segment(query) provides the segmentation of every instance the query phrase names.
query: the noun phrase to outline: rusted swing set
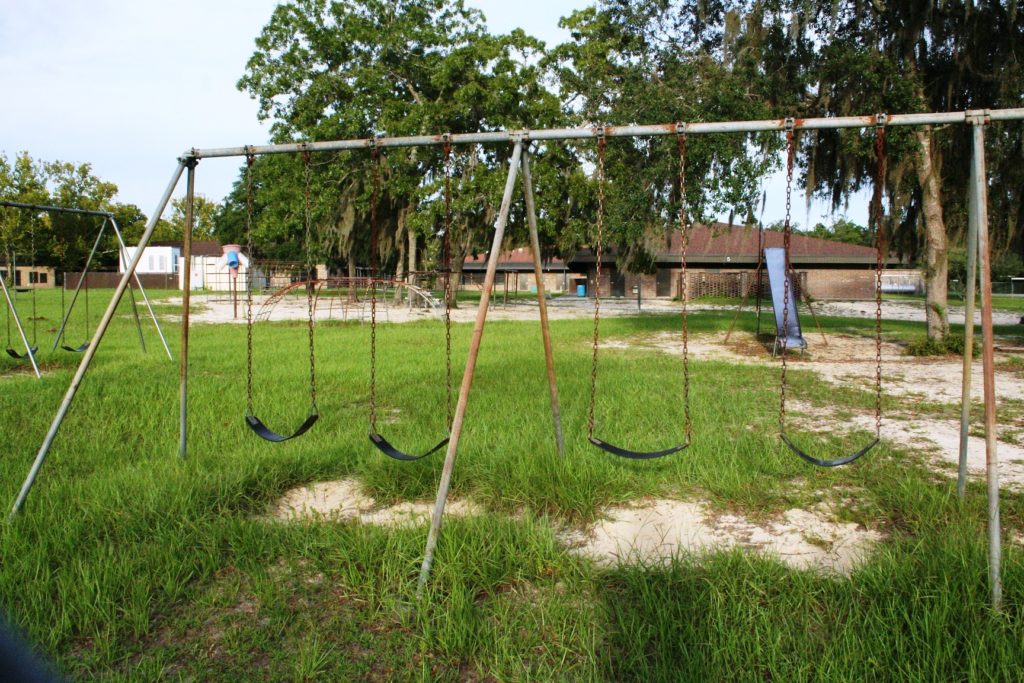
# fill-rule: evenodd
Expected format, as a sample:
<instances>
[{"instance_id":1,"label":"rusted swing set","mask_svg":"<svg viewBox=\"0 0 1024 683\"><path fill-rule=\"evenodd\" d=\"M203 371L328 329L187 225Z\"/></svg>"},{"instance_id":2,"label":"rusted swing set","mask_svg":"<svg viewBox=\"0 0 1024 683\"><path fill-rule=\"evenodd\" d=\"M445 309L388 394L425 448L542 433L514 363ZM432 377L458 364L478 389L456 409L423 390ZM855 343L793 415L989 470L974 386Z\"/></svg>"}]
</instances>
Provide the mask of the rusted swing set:
<instances>
[{"instance_id":1,"label":"rusted swing set","mask_svg":"<svg viewBox=\"0 0 1024 683\"><path fill-rule=\"evenodd\" d=\"M813 457L794 444L786 430L787 334L782 334L779 425L781 439L794 454L815 465L829 467L851 463L879 443L881 422L881 282L882 256L877 237L882 207L882 182L885 172L884 135L886 127L955 124L970 124L973 136L968 244L967 320L973 320L975 271L978 255L981 263L985 420L989 507L989 568L992 603L997 609L1001 599L998 464L996 452L994 366L984 147L984 126L994 121L1024 120L1024 108L959 112L705 123L682 123L490 132L280 144L211 149L190 149L182 156L93 337L47 433L10 514L20 511L145 248L182 174L187 171L183 282L190 282L190 255L196 166L202 158L243 157L247 160L247 237L252 254L252 163L256 156L266 154L302 154L304 162L304 219L307 271L312 271L310 220L310 156L319 151L368 150L373 158L373 201L371 213L371 240L376 238L379 156L390 147L443 146L445 155L445 189L444 274L446 303L451 299L449 233L451 226L450 154L453 145L511 144L512 150L466 364L453 413L451 409L450 311L445 314L448 398L448 434L433 447L416 456L397 449L378 432L376 416L376 292L372 292L370 439L382 452L399 460L414 461L447 447L418 582L420 592L429 579L474 376L501 249L517 179L520 171L533 260L557 451L561 457L564 446L542 274L529 148L535 142L591 139L597 142L598 207L594 245L597 278L594 294L594 326L587 438L598 449L627 459L644 460L668 456L690 447L693 437L690 413L686 275L686 248L690 225L686 209L686 136L711 133L783 132L786 137L787 196L784 229L786 273L791 272L789 256L791 195L797 130L874 128L878 165L870 215L876 234L876 315L875 432L873 440L856 452L832 458ZM681 333L683 376L682 401L685 415L681 440L657 451L638 451L611 444L595 436L600 313L600 287L604 236L605 148L609 138L674 136L678 141L681 207L678 226L682 239ZM291 435L271 431L255 413L252 385L252 289L250 285L247 303L247 406L245 420L254 433L268 441L283 442L303 435L317 423L314 287L307 287L310 372L310 407L306 418ZM186 456L189 311L189 289L183 289L180 368L180 457ZM958 488L962 495L965 472L973 325L966 324L961 429L961 478ZM784 316L788 315L792 284L786 276Z\"/></svg>"}]
</instances>

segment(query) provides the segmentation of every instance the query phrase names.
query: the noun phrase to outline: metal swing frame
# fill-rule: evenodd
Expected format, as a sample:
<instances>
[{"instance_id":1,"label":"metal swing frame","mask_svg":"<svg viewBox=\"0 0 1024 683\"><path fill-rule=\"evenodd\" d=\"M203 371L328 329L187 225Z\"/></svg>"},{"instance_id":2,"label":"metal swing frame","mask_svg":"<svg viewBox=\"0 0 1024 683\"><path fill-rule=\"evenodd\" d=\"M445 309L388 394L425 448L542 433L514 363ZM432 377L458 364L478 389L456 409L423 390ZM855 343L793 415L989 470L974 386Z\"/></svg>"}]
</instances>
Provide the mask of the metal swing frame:
<instances>
[{"instance_id":1,"label":"metal swing frame","mask_svg":"<svg viewBox=\"0 0 1024 683\"><path fill-rule=\"evenodd\" d=\"M71 302L66 311L62 311L62 321L51 348L54 352L61 340L75 304L80 289L87 276L89 266L101 241L103 233L108 222L116 237L120 256L123 263L127 265L131 262L124 239L113 213L104 211L17 202L4 200L0 202L0 206L25 210L99 217L103 219L98 234L79 279ZM141 347L144 352L146 347L134 294L134 287L138 287L151 320L169 359L173 360L167 341L146 291L137 272L132 268L127 286L132 300L132 309ZM90 342L87 340L77 348L64 347L73 352L84 352ZM143 248L140 244L138 252L140 255Z\"/></svg>"},{"instance_id":2,"label":"metal swing frame","mask_svg":"<svg viewBox=\"0 0 1024 683\"><path fill-rule=\"evenodd\" d=\"M972 131L973 158L970 173L970 222L968 254L978 253L982 294L982 322L988 505L989 579L992 606L998 610L1002 599L998 461L996 442L996 406L991 276L984 141L984 128L992 122L1024 121L1024 108L887 115L887 126L969 125ZM200 159L221 157L369 148L372 144L384 147L433 146L444 144L445 135L419 136L293 143L209 149L190 148L179 159L170 180L149 219L136 252L121 279L53 419L11 510L12 517L21 509L63 423L132 276L182 175L188 171L184 244L186 282L190 282L190 250L194 208L194 171ZM489 306L489 302L517 174L522 167L528 214L532 205L526 146L532 141L596 139L596 127L477 132L446 136L454 144L513 144L513 149L488 261L485 280L456 407L418 583L418 591L423 592L430 575ZM601 127L607 137L646 137L679 134L782 132L788 127L786 118L754 121L671 123ZM180 365L179 456L186 455L189 309L189 287L183 290ZM798 119L792 123L795 130L866 128L876 125L877 115ZM966 325L961 428L961 482L965 476L966 438L969 422L971 341L974 325ZM542 286L537 286L549 376L554 379ZM969 280L973 281L976 262L972 257L968 262ZM534 250L535 271L540 275L539 251ZM967 315L973 315L973 297L967 301ZM558 434L558 406L552 405ZM536 217L527 216L533 231ZM552 400L558 394L552 382Z\"/></svg>"}]
</instances>

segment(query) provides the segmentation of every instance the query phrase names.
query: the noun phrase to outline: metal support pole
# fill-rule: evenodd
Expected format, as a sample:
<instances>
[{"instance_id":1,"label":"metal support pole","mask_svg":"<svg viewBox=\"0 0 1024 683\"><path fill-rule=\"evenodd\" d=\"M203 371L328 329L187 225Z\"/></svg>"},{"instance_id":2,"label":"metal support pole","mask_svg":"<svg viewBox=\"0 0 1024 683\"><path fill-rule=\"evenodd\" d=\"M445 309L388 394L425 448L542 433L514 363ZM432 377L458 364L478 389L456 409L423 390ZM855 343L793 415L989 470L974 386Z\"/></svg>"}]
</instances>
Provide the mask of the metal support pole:
<instances>
[{"instance_id":1,"label":"metal support pole","mask_svg":"<svg viewBox=\"0 0 1024 683\"><path fill-rule=\"evenodd\" d=\"M188 350L190 317L191 270L191 249L194 214L194 188L196 159L189 159L186 164L187 168L185 215L185 224L183 228L183 271L181 329L181 341L179 355L180 394L179 457L185 459L187 451Z\"/></svg>"},{"instance_id":2,"label":"metal support pole","mask_svg":"<svg viewBox=\"0 0 1024 683\"><path fill-rule=\"evenodd\" d=\"M20 510L28 494L89 367L131 277L134 273L143 253L143 249L149 241L181 175L186 163L182 159L178 165L166 189L150 219L142 236L135 254L122 277L71 382L47 433L33 464L12 508L11 517L15 516Z\"/></svg>"},{"instance_id":3,"label":"metal support pole","mask_svg":"<svg viewBox=\"0 0 1024 683\"><path fill-rule=\"evenodd\" d=\"M465 416L489 304L490 297L510 208L516 177L522 154L522 143L517 141L513 149L509 171L497 220L484 283L479 304L468 356L455 411L448 445L425 549L424 557L418 581L417 596L421 595L430 574L454 467L455 459Z\"/></svg>"},{"instance_id":4,"label":"metal support pole","mask_svg":"<svg viewBox=\"0 0 1024 683\"><path fill-rule=\"evenodd\" d=\"M75 289L70 303L56 335L51 351L55 351L65 332L66 325L69 320L81 289L86 280L91 262L99 246L108 221L104 220L99 232L81 273Z\"/></svg>"},{"instance_id":5,"label":"metal support pole","mask_svg":"<svg viewBox=\"0 0 1024 683\"><path fill-rule=\"evenodd\" d=\"M992 312L992 292L987 205L987 179L984 151L984 116L972 120L973 138L972 182L971 192L975 195L974 202L977 219L982 298L981 318L983 341L983 362L988 508L989 574L992 608L997 611L1001 609L1002 589L1000 569L1001 557L1001 542L999 508L999 479L997 449L995 377L994 372L994 342Z\"/></svg>"},{"instance_id":6,"label":"metal support pole","mask_svg":"<svg viewBox=\"0 0 1024 683\"><path fill-rule=\"evenodd\" d=\"M135 283L139 290L160 339L169 359L174 360L166 339L138 273L137 272L132 275ZM111 226L115 233L122 253L123 262L127 264L130 260L128 256L127 247L117 224L111 215L110 220Z\"/></svg>"},{"instance_id":7,"label":"metal support pole","mask_svg":"<svg viewBox=\"0 0 1024 683\"><path fill-rule=\"evenodd\" d=\"M963 500L965 496L967 476L968 438L970 418L974 332L974 319L976 292L978 245L979 198L974 190L978 182L976 164L972 163L970 171L970 187L968 209L968 231L966 240L967 268L964 297L964 309L965 313L960 432L957 489L958 498Z\"/></svg>"},{"instance_id":8,"label":"metal support pole","mask_svg":"<svg viewBox=\"0 0 1024 683\"><path fill-rule=\"evenodd\" d=\"M557 451L560 458L564 457L564 443L557 386L548 316L547 312L535 204L529 160L529 150L523 148L521 162L522 180L526 211L537 291L546 366Z\"/></svg>"},{"instance_id":9,"label":"metal support pole","mask_svg":"<svg viewBox=\"0 0 1024 683\"><path fill-rule=\"evenodd\" d=\"M36 362L33 349L30 344L25 333L14 303L11 297L3 277L0 277L0 287L1 287L8 306L26 350L37 378L41 379L41 374Z\"/></svg>"},{"instance_id":10,"label":"metal support pole","mask_svg":"<svg viewBox=\"0 0 1024 683\"><path fill-rule=\"evenodd\" d=\"M134 288L129 282L128 290L130 298L133 317L134 319L141 348L143 353L147 351L140 318L134 292Z\"/></svg>"}]
</instances>

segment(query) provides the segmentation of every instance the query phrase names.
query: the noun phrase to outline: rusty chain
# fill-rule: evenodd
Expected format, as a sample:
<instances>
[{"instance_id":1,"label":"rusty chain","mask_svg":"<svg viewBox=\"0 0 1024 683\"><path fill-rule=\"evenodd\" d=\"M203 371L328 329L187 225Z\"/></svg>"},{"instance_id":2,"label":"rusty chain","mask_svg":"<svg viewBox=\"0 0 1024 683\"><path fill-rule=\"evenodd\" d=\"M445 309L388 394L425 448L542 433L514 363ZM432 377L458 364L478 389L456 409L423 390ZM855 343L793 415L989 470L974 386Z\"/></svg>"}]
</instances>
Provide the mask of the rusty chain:
<instances>
[{"instance_id":1,"label":"rusty chain","mask_svg":"<svg viewBox=\"0 0 1024 683\"><path fill-rule=\"evenodd\" d=\"M371 168L372 188L370 214L371 246L370 260L371 260L370 284L371 298L371 340L370 379L369 414L371 434L377 434L376 372L376 306L377 302L376 283L376 272L377 260L375 251L376 243L378 212L377 208L379 189L379 170L380 156L378 148L375 146L371 148Z\"/></svg>"},{"instance_id":2,"label":"rusty chain","mask_svg":"<svg viewBox=\"0 0 1024 683\"><path fill-rule=\"evenodd\" d=\"M877 171L875 183L872 212L875 224L876 278L875 277L876 301L876 376L875 418L876 438L880 438L882 402L882 372L881 368L882 342L881 332L882 318L882 275L883 265L882 242L882 202L886 169L885 124L884 114L876 117L875 140L875 149L877 161Z\"/></svg>"},{"instance_id":3,"label":"rusty chain","mask_svg":"<svg viewBox=\"0 0 1024 683\"><path fill-rule=\"evenodd\" d=\"M598 368L599 323L600 317L600 287L602 264L603 227L605 215L605 154L606 140L603 127L599 127L597 131L598 143L598 161L597 165L598 187L598 202L597 225L595 249L596 273L594 287L594 322L592 348L592 359L589 408L588 415L588 438L593 440L595 424L596 391Z\"/></svg>"},{"instance_id":4,"label":"rusty chain","mask_svg":"<svg viewBox=\"0 0 1024 683\"><path fill-rule=\"evenodd\" d=\"M782 359L781 367L780 392L780 431L785 432L786 410L786 388L789 307L790 297L790 253L791 231L792 181L793 176L795 156L795 138L792 126L792 119L787 119L786 139L787 151L786 196L783 240L784 244L784 275L783 320L781 353Z\"/></svg>"},{"instance_id":5,"label":"rusty chain","mask_svg":"<svg viewBox=\"0 0 1024 683\"><path fill-rule=\"evenodd\" d=\"M247 269L247 285L246 312L247 334L247 415L254 416L253 363L253 318L252 314L253 300L253 273L255 260L253 250L253 214L254 210L253 167L255 156L247 146L246 151L246 248L249 261Z\"/></svg>"},{"instance_id":6,"label":"rusty chain","mask_svg":"<svg viewBox=\"0 0 1024 683\"><path fill-rule=\"evenodd\" d=\"M688 285L687 281L688 277L686 252L688 245L690 223L686 205L686 133L678 133L677 138L679 157L679 182L680 204L679 226L680 234L681 266L680 295L682 306L681 322L682 328L683 362L683 398L685 417L685 428L686 444L690 445L692 434L692 424L689 395L690 391L689 382L688 349Z\"/></svg>"},{"instance_id":7,"label":"rusty chain","mask_svg":"<svg viewBox=\"0 0 1024 683\"><path fill-rule=\"evenodd\" d=\"M302 155L304 167L304 214L306 251L306 261L308 332L309 360L310 364L310 414L318 414L316 374L315 338L315 304L314 291L316 284L315 266L312 251L311 210L311 174L310 170L311 160L311 155L308 149L304 149Z\"/></svg>"},{"instance_id":8,"label":"rusty chain","mask_svg":"<svg viewBox=\"0 0 1024 683\"><path fill-rule=\"evenodd\" d=\"M446 372L446 399L447 425L450 430L453 420L452 397L453 393L452 378L451 333L451 299L452 295L451 278L451 248L450 239L452 210L451 203L452 149L450 138L446 135L443 149L444 157L444 229L443 256L445 312Z\"/></svg>"}]
</instances>

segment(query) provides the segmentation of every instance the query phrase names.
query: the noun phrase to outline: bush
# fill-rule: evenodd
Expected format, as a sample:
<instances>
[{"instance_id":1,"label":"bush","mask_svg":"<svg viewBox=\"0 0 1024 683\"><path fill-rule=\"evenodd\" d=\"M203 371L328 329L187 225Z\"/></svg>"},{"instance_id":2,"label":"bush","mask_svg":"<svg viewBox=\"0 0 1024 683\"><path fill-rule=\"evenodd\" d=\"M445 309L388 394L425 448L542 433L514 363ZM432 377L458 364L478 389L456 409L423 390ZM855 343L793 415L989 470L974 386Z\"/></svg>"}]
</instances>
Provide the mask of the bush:
<instances>
[{"instance_id":1,"label":"bush","mask_svg":"<svg viewBox=\"0 0 1024 683\"><path fill-rule=\"evenodd\" d=\"M904 353L911 356L930 356L963 355L964 348L964 339L962 335L947 334L943 340L935 340L924 337L915 339L908 343ZM980 344L977 335L973 339L973 354L977 356L980 351Z\"/></svg>"}]
</instances>

